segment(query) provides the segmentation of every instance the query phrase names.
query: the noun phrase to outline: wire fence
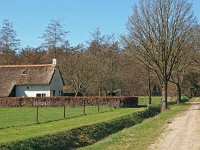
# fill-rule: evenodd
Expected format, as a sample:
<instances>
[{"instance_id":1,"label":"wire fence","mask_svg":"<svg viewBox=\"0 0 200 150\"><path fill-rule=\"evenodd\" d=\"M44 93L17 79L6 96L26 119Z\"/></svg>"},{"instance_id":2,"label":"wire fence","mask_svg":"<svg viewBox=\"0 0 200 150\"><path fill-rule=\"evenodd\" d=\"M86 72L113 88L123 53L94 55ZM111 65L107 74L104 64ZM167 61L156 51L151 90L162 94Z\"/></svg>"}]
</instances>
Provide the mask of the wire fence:
<instances>
[{"instance_id":1,"label":"wire fence","mask_svg":"<svg viewBox=\"0 0 200 150\"><path fill-rule=\"evenodd\" d=\"M120 107L127 103L126 100L131 98L119 97L103 97L99 98L95 97L75 97L77 98L71 97L47 97L45 98L0 98L0 129L5 128L22 125L29 125L37 123L42 123L59 120L63 119L67 119L81 116L110 111L112 111L116 108L120 108ZM133 102L138 103L137 99L132 99Z\"/></svg>"},{"instance_id":2,"label":"wire fence","mask_svg":"<svg viewBox=\"0 0 200 150\"><path fill-rule=\"evenodd\" d=\"M10 127L22 125L29 125L37 123L43 123L48 122L65 119L68 119L81 116L94 114L99 113L107 112L109 111L113 111L114 109L107 106L99 106L99 108L96 106L89 106L83 105L85 106L79 106L71 107L67 106L59 107L47 107L43 106L27 107L14 107L0 108L0 129Z\"/></svg>"}]
</instances>

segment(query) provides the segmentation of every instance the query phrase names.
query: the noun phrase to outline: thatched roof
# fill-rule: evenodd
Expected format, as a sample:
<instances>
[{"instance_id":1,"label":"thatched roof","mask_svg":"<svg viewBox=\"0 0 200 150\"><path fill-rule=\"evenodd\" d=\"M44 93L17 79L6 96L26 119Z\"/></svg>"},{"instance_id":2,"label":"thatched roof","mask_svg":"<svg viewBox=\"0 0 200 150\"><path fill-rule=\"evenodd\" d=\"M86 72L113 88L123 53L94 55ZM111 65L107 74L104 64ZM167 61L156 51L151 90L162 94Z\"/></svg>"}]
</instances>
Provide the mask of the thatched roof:
<instances>
[{"instance_id":1,"label":"thatched roof","mask_svg":"<svg viewBox=\"0 0 200 150\"><path fill-rule=\"evenodd\" d=\"M39 65L0 65L0 97L5 97L9 96L11 92L15 85L49 85L53 76L56 66L57 65L49 64L43 64Z\"/></svg>"}]
</instances>

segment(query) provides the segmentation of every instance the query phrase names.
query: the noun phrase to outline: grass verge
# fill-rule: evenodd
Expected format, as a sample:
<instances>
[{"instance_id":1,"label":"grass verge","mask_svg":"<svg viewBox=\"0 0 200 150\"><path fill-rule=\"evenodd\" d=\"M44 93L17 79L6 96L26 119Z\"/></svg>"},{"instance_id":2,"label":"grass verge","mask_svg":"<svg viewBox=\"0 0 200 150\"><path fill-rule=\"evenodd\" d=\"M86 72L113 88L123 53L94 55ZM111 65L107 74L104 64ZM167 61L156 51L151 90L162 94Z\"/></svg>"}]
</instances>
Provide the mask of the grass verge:
<instances>
[{"instance_id":1,"label":"grass verge","mask_svg":"<svg viewBox=\"0 0 200 150\"><path fill-rule=\"evenodd\" d=\"M58 132L70 130L71 129L80 127L86 125L93 124L101 122L110 120L115 118L120 117L131 114L138 111L144 110L144 108L117 108L112 111L107 111L109 112L91 114L73 118L60 120L59 121L55 121L44 123L30 125L18 126L8 128L0 129L0 144L10 142L27 139L27 138L31 138L40 136L48 134L53 134Z\"/></svg>"},{"instance_id":2,"label":"grass verge","mask_svg":"<svg viewBox=\"0 0 200 150\"><path fill-rule=\"evenodd\" d=\"M48 134L43 136L30 138L5 144L0 144L0 149L6 149L4 150L13 149L17 150L26 149L35 149L39 150L46 149L57 149L61 150L68 149L72 149L92 144L98 141L107 136L123 129L134 125L142 122L144 119L155 116L159 113L160 109L158 106L150 106L149 108L142 111L131 113L131 114L120 117L110 120L94 124L82 126L77 128L73 128L72 130L58 132L53 134Z\"/></svg>"},{"instance_id":3,"label":"grass verge","mask_svg":"<svg viewBox=\"0 0 200 150\"><path fill-rule=\"evenodd\" d=\"M138 99L139 105L145 106L148 105L149 100L147 96L140 96ZM160 103L161 99L161 97L159 96L153 96L152 98L152 102L151 100L152 104L156 105Z\"/></svg>"},{"instance_id":4,"label":"grass verge","mask_svg":"<svg viewBox=\"0 0 200 150\"><path fill-rule=\"evenodd\" d=\"M186 105L177 105L171 106L171 108L165 112L164 112L157 116L146 120L142 123L132 127L128 128L125 129L119 132L109 136L106 138L98 142L97 143L87 147L81 148L81 150L94 150L92 149L99 150L107 150L105 149L112 150L110 149L119 150L123 149L130 150L128 149L133 150L132 149L136 150L147 149L150 144L154 143L154 142L164 130L167 125L168 120L169 120L175 117L176 115L181 113L188 109L188 105L184 104Z\"/></svg>"},{"instance_id":5,"label":"grass verge","mask_svg":"<svg viewBox=\"0 0 200 150\"><path fill-rule=\"evenodd\" d=\"M193 97L191 100L191 102L200 102L200 97Z\"/></svg>"}]
</instances>

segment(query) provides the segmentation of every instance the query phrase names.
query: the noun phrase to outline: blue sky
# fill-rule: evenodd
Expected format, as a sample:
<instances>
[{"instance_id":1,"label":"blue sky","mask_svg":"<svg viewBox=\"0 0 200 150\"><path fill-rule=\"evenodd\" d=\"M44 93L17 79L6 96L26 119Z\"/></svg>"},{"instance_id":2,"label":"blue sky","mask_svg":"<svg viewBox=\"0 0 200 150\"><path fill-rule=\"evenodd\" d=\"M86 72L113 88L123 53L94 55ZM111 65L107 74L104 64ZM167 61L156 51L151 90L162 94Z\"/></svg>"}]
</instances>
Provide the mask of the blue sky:
<instances>
[{"instance_id":1,"label":"blue sky","mask_svg":"<svg viewBox=\"0 0 200 150\"><path fill-rule=\"evenodd\" d=\"M94 31L94 29L99 28L103 34L109 34L114 33L117 35L122 34L126 32L126 24L128 16L132 15L132 6L138 3L138 0L0 0L0 27L2 26L2 22L4 19L8 19L13 22L14 28L17 32L19 38L23 47L28 45L34 47L39 46L43 41L37 37L42 35L46 27L51 19L64 19L63 23L66 30L70 32L67 38L72 46L81 43L85 44L85 42L89 40L90 36L90 32ZM200 19L200 0L191 0L194 5L194 12L196 16Z\"/></svg>"}]
</instances>

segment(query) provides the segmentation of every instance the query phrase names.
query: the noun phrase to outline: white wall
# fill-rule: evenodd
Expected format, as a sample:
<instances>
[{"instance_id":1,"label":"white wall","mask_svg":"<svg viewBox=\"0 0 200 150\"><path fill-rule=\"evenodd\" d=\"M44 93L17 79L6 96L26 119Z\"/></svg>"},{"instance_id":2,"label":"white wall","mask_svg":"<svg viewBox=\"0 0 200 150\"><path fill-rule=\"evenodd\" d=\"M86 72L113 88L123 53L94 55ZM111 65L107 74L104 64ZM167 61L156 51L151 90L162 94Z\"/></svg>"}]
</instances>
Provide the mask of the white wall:
<instances>
[{"instance_id":1,"label":"white wall","mask_svg":"<svg viewBox=\"0 0 200 150\"><path fill-rule=\"evenodd\" d=\"M55 96L60 96L61 95L61 91L63 91L63 84L61 76L58 69L56 69L54 75L50 84L50 92L52 97L53 95L53 90L55 90Z\"/></svg>"},{"instance_id":2,"label":"white wall","mask_svg":"<svg viewBox=\"0 0 200 150\"><path fill-rule=\"evenodd\" d=\"M61 95L63 91L63 84L61 76L57 68L54 73L54 75L51 81L50 85L37 85L33 86L25 85L22 86L18 85L16 87L16 97L36 97L36 94L46 94L46 97L53 96L53 90L55 90L55 96L61 96Z\"/></svg>"},{"instance_id":3,"label":"white wall","mask_svg":"<svg viewBox=\"0 0 200 150\"><path fill-rule=\"evenodd\" d=\"M46 85L45 87L45 85L31 86L24 86L24 85L22 86L18 85L20 86L16 86L16 97L36 97L36 94L46 94L46 97L49 97L50 95L50 86Z\"/></svg>"}]
</instances>

